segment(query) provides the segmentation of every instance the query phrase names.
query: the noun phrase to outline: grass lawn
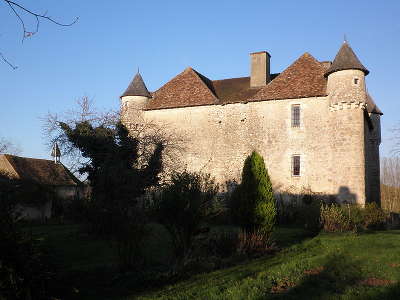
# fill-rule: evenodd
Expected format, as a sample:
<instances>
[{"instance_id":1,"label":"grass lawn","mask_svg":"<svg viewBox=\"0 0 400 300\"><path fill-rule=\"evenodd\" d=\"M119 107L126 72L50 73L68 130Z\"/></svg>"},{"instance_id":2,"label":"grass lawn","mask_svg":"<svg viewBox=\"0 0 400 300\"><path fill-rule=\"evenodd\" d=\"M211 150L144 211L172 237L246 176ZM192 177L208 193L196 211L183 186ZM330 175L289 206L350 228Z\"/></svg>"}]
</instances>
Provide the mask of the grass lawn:
<instances>
[{"instance_id":1,"label":"grass lawn","mask_svg":"<svg viewBox=\"0 0 400 300\"><path fill-rule=\"evenodd\" d=\"M33 233L45 244L53 248L52 255L62 271L63 285L61 299L393 299L400 299L400 231L382 231L358 235L350 234L321 234L311 239L306 239L305 231L295 228L278 228L274 236L279 245L285 247L282 251L275 255L247 261L233 267L190 277L169 285L147 285L141 274L132 273L120 278L111 271L115 261L113 254L106 242L95 240L81 234L77 225L34 226ZM148 242L146 252L149 256L149 264L167 262L170 252L165 232L158 228L155 235ZM138 290L138 283L143 282L142 286ZM149 272L149 278L155 273Z\"/></svg>"}]
</instances>

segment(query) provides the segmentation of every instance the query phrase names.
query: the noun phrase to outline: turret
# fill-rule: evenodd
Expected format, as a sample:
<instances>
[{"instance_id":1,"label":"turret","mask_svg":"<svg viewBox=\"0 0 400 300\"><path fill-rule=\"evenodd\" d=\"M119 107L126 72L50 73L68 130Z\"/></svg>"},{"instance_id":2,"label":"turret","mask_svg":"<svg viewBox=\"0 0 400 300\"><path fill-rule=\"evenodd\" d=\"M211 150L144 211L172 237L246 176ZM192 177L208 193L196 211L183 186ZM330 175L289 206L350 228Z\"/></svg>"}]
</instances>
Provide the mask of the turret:
<instances>
[{"instance_id":1,"label":"turret","mask_svg":"<svg viewBox=\"0 0 400 300\"><path fill-rule=\"evenodd\" d=\"M369 72L361 63L349 45L345 40L334 60L325 73L325 77L327 77L327 87L330 127L331 133L329 137L331 145L331 157L334 164L330 166L331 174L330 180L333 187L339 187L336 196L337 201L344 203L357 203L363 206L366 202L368 197L366 187L366 171L367 173L366 162L365 131L367 127L365 116L367 112L367 95L365 83L365 77ZM340 165L336 164L340 161Z\"/></svg>"},{"instance_id":2,"label":"turret","mask_svg":"<svg viewBox=\"0 0 400 300\"><path fill-rule=\"evenodd\" d=\"M364 109L365 107L367 95L366 94L365 77L369 72L362 64L357 57L346 40L341 47L330 67L325 71L325 76L328 80L327 85L327 92L329 96L329 100L330 110L337 110L349 108L359 108Z\"/></svg>"},{"instance_id":3,"label":"turret","mask_svg":"<svg viewBox=\"0 0 400 300\"><path fill-rule=\"evenodd\" d=\"M145 108L151 96L145 84L139 70L125 91L120 98L121 100L121 106L122 110L132 110L130 109L139 110Z\"/></svg>"}]
</instances>

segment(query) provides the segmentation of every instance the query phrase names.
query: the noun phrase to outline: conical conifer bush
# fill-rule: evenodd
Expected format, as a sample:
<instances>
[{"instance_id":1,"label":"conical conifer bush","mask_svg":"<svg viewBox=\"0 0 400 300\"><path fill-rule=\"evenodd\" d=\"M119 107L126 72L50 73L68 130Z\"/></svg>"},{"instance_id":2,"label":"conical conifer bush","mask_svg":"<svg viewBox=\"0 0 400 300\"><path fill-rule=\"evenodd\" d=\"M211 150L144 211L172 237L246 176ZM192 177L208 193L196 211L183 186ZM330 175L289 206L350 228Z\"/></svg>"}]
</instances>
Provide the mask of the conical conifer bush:
<instances>
[{"instance_id":1,"label":"conical conifer bush","mask_svg":"<svg viewBox=\"0 0 400 300\"><path fill-rule=\"evenodd\" d=\"M247 231L254 231L259 230L269 235L272 231L276 221L276 209L272 186L264 161L261 155L254 151L246 158L242 172L242 181L235 191L232 197L232 208L234 218L238 225L239 225Z\"/></svg>"}]
</instances>

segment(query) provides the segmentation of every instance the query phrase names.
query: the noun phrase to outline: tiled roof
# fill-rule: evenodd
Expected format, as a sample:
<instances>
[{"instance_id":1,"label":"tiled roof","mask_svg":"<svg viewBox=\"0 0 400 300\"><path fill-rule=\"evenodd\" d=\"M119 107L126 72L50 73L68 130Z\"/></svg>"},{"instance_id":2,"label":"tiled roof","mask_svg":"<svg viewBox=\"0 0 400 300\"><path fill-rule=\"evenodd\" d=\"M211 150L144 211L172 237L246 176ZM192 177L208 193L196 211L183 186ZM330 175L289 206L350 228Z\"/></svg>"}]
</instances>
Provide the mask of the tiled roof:
<instances>
[{"instance_id":1,"label":"tiled roof","mask_svg":"<svg viewBox=\"0 0 400 300\"><path fill-rule=\"evenodd\" d=\"M122 95L121 97L128 96L141 96L150 97L150 94L139 72L138 72L133 79L126 90Z\"/></svg>"},{"instance_id":2,"label":"tiled roof","mask_svg":"<svg viewBox=\"0 0 400 300\"><path fill-rule=\"evenodd\" d=\"M255 95L261 88L250 88L250 77L242 77L238 78L235 78L219 80L214 80L212 81L215 92L217 96L220 100L220 103L228 103L245 102L249 98ZM280 74L271 74L271 81L279 75Z\"/></svg>"},{"instance_id":3,"label":"tiled roof","mask_svg":"<svg viewBox=\"0 0 400 300\"><path fill-rule=\"evenodd\" d=\"M50 160L20 157L8 154L4 154L0 155L0 159L2 158L8 161L12 168L11 170L2 170L14 174L18 174L16 179L32 181L42 184L47 185L65 186L76 185L81 183L69 170L60 163L56 163Z\"/></svg>"},{"instance_id":4,"label":"tiled roof","mask_svg":"<svg viewBox=\"0 0 400 300\"><path fill-rule=\"evenodd\" d=\"M186 68L185 70L152 94L153 98L149 102L147 109L156 109L171 108L192 106L209 105L218 103L219 101L213 91L213 87L211 81L207 78L191 68Z\"/></svg>"},{"instance_id":5,"label":"tiled roof","mask_svg":"<svg viewBox=\"0 0 400 300\"><path fill-rule=\"evenodd\" d=\"M250 77L243 77L218 80L211 80L193 69L189 68L174 78L157 91L152 94L153 99L151 99L149 104L146 109L151 110L167 108L173 108L191 106L233 103L240 102L246 102L248 98L259 92L260 88L250 88ZM185 98L176 89L183 81L187 86L184 90L185 92ZM200 101L198 102L194 101L191 92L192 88L196 92L196 96ZM200 87L195 89L191 84L187 84L194 81ZM271 74L271 80L275 78L280 74ZM209 89L204 91L204 84ZM198 78L200 78L202 82L198 83ZM204 96L200 98L199 94L203 94ZM193 76L193 73L198 77ZM187 73L192 73L188 75Z\"/></svg>"},{"instance_id":6,"label":"tiled roof","mask_svg":"<svg viewBox=\"0 0 400 300\"><path fill-rule=\"evenodd\" d=\"M337 54L332 64L328 70L326 71L325 76L327 76L332 73L337 71L344 70L348 70L352 69L364 71L365 75L368 75L369 71L363 66L350 46L347 42L344 42Z\"/></svg>"},{"instance_id":7,"label":"tiled roof","mask_svg":"<svg viewBox=\"0 0 400 300\"><path fill-rule=\"evenodd\" d=\"M326 70L326 66L315 59L314 57L307 53L305 53L271 82L260 90L256 95L252 96L249 100L255 101L300 98L322 96L326 96L326 79L323 77Z\"/></svg>"},{"instance_id":8,"label":"tiled roof","mask_svg":"<svg viewBox=\"0 0 400 300\"><path fill-rule=\"evenodd\" d=\"M367 95L367 101L366 99L367 109L368 113L373 113L383 115L382 111L379 109L372 98L368 92Z\"/></svg>"}]
</instances>

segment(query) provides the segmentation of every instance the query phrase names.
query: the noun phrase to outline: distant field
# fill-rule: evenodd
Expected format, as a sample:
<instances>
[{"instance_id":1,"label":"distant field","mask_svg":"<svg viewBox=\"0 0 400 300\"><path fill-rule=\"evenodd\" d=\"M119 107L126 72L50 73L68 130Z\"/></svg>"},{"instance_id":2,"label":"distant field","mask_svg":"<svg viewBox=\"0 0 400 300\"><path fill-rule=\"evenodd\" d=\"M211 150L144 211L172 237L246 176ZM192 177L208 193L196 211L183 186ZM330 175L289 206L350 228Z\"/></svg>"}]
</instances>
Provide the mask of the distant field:
<instances>
[{"instance_id":1,"label":"distant field","mask_svg":"<svg viewBox=\"0 0 400 300\"><path fill-rule=\"evenodd\" d=\"M193 276L169 285L162 284L147 286L141 275L135 273L119 278L113 270L115 263L113 252L106 241L95 240L81 233L78 225L56 225L52 226L36 226L32 228L33 233L46 245L53 249L51 254L60 271L60 299L246 299L400 299L400 231L383 231L359 235L347 234L322 234L310 240L302 229L294 228L278 228L275 234L275 238L280 246L285 248L276 255L248 261L230 268ZM156 225L155 235L149 239L147 249L149 266L167 264L170 252L166 235L161 226ZM155 271L153 268L147 275L150 279Z\"/></svg>"}]
</instances>

